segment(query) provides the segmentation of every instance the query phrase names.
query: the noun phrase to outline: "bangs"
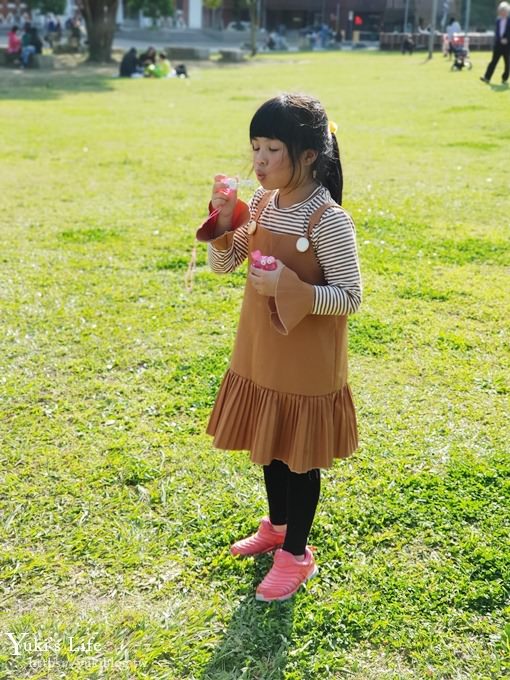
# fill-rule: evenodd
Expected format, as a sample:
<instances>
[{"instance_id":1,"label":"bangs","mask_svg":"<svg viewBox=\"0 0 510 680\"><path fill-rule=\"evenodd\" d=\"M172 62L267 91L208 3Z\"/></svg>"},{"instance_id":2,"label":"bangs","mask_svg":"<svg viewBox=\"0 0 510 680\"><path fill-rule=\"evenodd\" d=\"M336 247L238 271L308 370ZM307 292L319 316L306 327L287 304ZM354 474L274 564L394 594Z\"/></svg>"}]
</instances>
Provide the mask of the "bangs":
<instances>
[{"instance_id":1,"label":"bangs","mask_svg":"<svg viewBox=\"0 0 510 680\"><path fill-rule=\"evenodd\" d=\"M264 137L270 139L278 139L285 143L290 154L295 159L304 149L320 149L321 125L327 126L327 120L321 121L317 125L314 99L289 95L282 95L266 101L255 113L250 124L250 141L258 137Z\"/></svg>"},{"instance_id":2,"label":"bangs","mask_svg":"<svg viewBox=\"0 0 510 680\"><path fill-rule=\"evenodd\" d=\"M251 120L249 133L251 140L258 137L264 137L270 139L277 139L283 141L289 147L292 136L292 132L289 118L290 118L288 110L285 110L281 104L277 99L272 99L263 104L256 112Z\"/></svg>"}]
</instances>

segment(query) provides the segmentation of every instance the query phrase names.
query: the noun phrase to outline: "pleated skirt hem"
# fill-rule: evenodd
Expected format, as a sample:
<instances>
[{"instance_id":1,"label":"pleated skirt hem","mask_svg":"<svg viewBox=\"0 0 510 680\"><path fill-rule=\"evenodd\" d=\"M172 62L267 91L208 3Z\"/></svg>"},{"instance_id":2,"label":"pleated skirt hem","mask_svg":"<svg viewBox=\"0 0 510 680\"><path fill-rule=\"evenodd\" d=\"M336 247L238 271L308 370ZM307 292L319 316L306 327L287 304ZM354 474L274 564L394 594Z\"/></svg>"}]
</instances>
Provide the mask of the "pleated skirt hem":
<instances>
[{"instance_id":1,"label":"pleated skirt hem","mask_svg":"<svg viewBox=\"0 0 510 680\"><path fill-rule=\"evenodd\" d=\"M284 461L293 472L302 473L315 468L331 468L335 458L348 458L358 447L356 415L350 388L348 384L337 391L326 395L312 396L284 393L262 387L228 369L224 377L207 426L207 433L213 436L213 444L215 448L227 450L249 450L251 462L268 465L275 458Z\"/></svg>"}]
</instances>

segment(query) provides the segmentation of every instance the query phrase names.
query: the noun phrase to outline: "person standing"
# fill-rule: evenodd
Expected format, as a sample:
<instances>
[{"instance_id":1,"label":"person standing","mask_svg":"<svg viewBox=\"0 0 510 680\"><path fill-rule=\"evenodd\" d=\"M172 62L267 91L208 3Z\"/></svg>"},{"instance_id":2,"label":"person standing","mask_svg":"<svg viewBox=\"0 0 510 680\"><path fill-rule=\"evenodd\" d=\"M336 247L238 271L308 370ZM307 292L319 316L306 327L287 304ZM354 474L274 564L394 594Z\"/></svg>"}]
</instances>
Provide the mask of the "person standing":
<instances>
[{"instance_id":1,"label":"person standing","mask_svg":"<svg viewBox=\"0 0 510 680\"><path fill-rule=\"evenodd\" d=\"M506 1L499 3L498 10L498 17L496 22L495 35L492 58L487 68L484 76L480 77L480 80L489 84L500 58L503 57L504 63L504 69L502 77L502 83L506 84L508 80L510 69L510 4Z\"/></svg>"},{"instance_id":2,"label":"person standing","mask_svg":"<svg viewBox=\"0 0 510 680\"><path fill-rule=\"evenodd\" d=\"M249 205L239 200L223 174L215 176L209 216L197 232L197 240L207 242L210 268L219 274L231 273L248 258L249 266L238 330L230 365L224 377L207 426L216 449L250 451L250 461L262 465L269 513L261 519L256 533L235 542L230 549L231 555L250 556L274 551L273 565L256 589L255 598L264 602L287 600L318 570L308 539L320 495L321 468L331 468L335 459L349 457L358 447L356 413L348 380L347 317L360 308L362 289L354 223L342 206L343 177L335 126L318 100L307 95L287 93L266 101L255 113L249 127L253 166L260 185ZM272 259L277 269L265 270L255 266L257 250Z\"/></svg>"},{"instance_id":3,"label":"person standing","mask_svg":"<svg viewBox=\"0 0 510 680\"><path fill-rule=\"evenodd\" d=\"M461 27L459 23L455 18L456 17L451 17L448 25L446 30L447 44L447 53L443 56L447 56L451 57L453 53L453 45L454 35L461 32Z\"/></svg>"}]
</instances>

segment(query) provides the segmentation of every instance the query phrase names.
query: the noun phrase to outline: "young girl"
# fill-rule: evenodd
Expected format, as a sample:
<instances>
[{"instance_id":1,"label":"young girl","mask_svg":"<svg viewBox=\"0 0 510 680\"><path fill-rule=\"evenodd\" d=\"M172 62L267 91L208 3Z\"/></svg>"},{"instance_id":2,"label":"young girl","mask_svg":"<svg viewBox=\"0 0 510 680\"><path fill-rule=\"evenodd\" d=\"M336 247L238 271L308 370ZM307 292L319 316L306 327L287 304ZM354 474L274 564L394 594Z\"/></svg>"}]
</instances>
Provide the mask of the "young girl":
<instances>
[{"instance_id":1,"label":"young girl","mask_svg":"<svg viewBox=\"0 0 510 680\"><path fill-rule=\"evenodd\" d=\"M233 555L253 555L275 550L273 566L256 589L256 598L263 601L286 600L317 572L314 556L307 543L320 494L320 468L331 468L334 458L346 458L358 448L356 416L347 377L347 315L358 310L361 300L361 284L354 225L349 215L341 208L343 179L335 131L319 101L309 96L285 94L265 102L254 115L249 128L254 170L261 185L248 205L239 200L226 175L215 176L209 217L197 231L197 240L207 241L210 267L217 273L233 272L248 256L249 266L237 336L231 362L222 383L207 428L218 449L251 451L250 460L262 465L270 515L263 517L255 534L236 543L230 548ZM261 269L255 252L276 258L276 270Z\"/></svg>"}]
</instances>

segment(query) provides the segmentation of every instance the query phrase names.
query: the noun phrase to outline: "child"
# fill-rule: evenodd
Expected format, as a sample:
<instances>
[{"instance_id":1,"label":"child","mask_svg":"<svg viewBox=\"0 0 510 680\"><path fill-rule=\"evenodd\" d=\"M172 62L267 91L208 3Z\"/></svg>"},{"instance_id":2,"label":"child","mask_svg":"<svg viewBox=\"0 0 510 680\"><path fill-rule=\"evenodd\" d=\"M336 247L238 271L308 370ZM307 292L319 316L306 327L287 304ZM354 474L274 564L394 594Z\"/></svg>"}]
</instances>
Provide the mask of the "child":
<instances>
[{"instance_id":1,"label":"child","mask_svg":"<svg viewBox=\"0 0 510 680\"><path fill-rule=\"evenodd\" d=\"M8 43L7 52L14 57L18 57L21 56L21 52L22 46L20 37L18 35L18 26L14 25L11 30L8 34Z\"/></svg>"},{"instance_id":2,"label":"child","mask_svg":"<svg viewBox=\"0 0 510 680\"><path fill-rule=\"evenodd\" d=\"M172 69L171 64L167 57L166 53L160 51L159 55L155 70L155 76L159 78L167 78L171 75Z\"/></svg>"},{"instance_id":3,"label":"child","mask_svg":"<svg viewBox=\"0 0 510 680\"><path fill-rule=\"evenodd\" d=\"M361 285L354 226L350 217L341 207L343 178L335 132L320 102L310 96L285 94L265 102L254 115L250 127L254 171L261 185L248 205L239 200L223 174L215 176L209 217L197 232L197 240L207 241L210 267L219 274L233 271L249 256L249 268L237 336L230 366L223 380L207 428L219 449L251 451L250 460L263 466L270 515L263 518L256 533L230 547L233 555L253 555L275 550L273 566L256 589L256 599L266 601L289 599L318 569L307 542L320 495L320 468L331 468L334 459L350 456L358 447L356 416L347 377L347 315L358 310L361 300ZM255 266L253 252L276 257L276 269L270 272Z\"/></svg>"}]
</instances>

